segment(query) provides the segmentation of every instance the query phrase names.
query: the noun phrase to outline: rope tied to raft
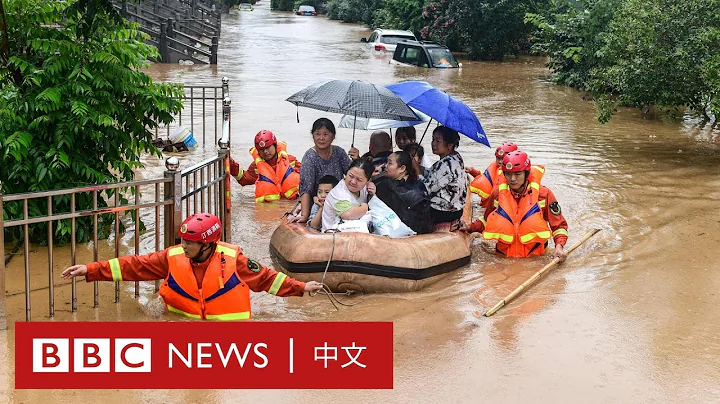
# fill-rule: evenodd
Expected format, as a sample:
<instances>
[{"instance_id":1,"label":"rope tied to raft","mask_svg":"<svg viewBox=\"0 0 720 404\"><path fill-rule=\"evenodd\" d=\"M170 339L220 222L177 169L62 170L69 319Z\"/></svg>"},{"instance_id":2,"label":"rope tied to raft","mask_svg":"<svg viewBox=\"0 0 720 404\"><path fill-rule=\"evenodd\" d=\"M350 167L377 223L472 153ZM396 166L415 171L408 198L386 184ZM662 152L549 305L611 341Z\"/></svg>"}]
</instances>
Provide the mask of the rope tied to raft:
<instances>
[{"instance_id":1,"label":"rope tied to raft","mask_svg":"<svg viewBox=\"0 0 720 404\"><path fill-rule=\"evenodd\" d=\"M338 231L334 229L330 229L325 232L332 233L332 246L329 258L328 260L320 282L323 287L320 291L314 292L310 292L309 295L313 298L318 292L326 295L337 311L339 309L337 304L348 307L356 306L358 302L352 304L346 303L341 302L335 295L344 295L349 297L354 294L354 291L348 289L345 293L332 292L328 285L324 283L326 275L328 270L334 254L335 244L335 235Z\"/></svg>"}]
</instances>

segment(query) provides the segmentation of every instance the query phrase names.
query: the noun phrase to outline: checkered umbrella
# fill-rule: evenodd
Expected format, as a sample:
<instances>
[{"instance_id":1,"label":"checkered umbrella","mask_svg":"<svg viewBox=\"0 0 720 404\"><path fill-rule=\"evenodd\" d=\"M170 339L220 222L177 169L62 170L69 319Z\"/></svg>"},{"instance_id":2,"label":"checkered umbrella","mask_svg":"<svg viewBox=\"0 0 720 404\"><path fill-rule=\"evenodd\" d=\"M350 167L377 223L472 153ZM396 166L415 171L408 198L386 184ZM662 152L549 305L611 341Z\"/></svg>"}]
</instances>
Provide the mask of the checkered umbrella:
<instances>
[{"instance_id":1,"label":"checkered umbrella","mask_svg":"<svg viewBox=\"0 0 720 404\"><path fill-rule=\"evenodd\" d=\"M367 118L386 119L398 121L419 121L419 117L396 95L385 87L358 80L332 80L316 83L306 88L289 97L287 100L295 105L324 111L351 115L355 117ZM354 127L353 129L353 145L354 143Z\"/></svg>"}]
</instances>

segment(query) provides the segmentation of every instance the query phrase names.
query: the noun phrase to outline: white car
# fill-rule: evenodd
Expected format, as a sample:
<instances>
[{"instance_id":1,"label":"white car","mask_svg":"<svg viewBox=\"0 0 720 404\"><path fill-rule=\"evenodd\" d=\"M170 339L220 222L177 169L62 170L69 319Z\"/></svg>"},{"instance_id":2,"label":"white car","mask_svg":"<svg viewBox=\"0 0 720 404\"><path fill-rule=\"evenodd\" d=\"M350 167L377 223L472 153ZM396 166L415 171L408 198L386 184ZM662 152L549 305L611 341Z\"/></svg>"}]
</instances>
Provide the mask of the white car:
<instances>
[{"instance_id":1,"label":"white car","mask_svg":"<svg viewBox=\"0 0 720 404\"><path fill-rule=\"evenodd\" d=\"M367 43L367 48L376 50L374 51L394 52L396 48L396 44L400 41L405 40L410 40L415 41L417 40L414 34L410 31L398 30L376 29L370 36L369 38L362 38L360 42Z\"/></svg>"}]
</instances>

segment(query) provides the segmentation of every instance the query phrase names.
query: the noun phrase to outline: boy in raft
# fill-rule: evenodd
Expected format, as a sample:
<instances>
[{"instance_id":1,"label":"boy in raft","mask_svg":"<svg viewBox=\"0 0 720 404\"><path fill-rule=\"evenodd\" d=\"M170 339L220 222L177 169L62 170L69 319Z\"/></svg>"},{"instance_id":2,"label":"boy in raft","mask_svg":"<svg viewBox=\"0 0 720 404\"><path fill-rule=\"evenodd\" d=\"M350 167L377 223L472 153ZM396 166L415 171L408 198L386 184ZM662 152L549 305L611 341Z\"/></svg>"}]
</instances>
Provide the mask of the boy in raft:
<instances>
[{"instance_id":1,"label":"boy in raft","mask_svg":"<svg viewBox=\"0 0 720 404\"><path fill-rule=\"evenodd\" d=\"M310 216L308 218L307 225L320 231L322 223L322 211L326 197L330 192L339 182L335 176L331 175L326 175L320 179L316 196L314 198L314 204L311 210Z\"/></svg>"},{"instance_id":2,"label":"boy in raft","mask_svg":"<svg viewBox=\"0 0 720 404\"><path fill-rule=\"evenodd\" d=\"M395 142L397 147L401 150L405 150L406 146L412 143L416 143L416 128L412 126L407 127L401 127L396 129L395 138ZM433 162L426 154L421 157L420 167L422 167L422 170L417 172L421 175L423 174L425 169L428 169L432 166ZM413 155L411 152L411 156Z\"/></svg>"},{"instance_id":3,"label":"boy in raft","mask_svg":"<svg viewBox=\"0 0 720 404\"><path fill-rule=\"evenodd\" d=\"M164 279L159 292L169 311L196 319L219 320L246 320L251 318L250 290L257 292L263 291L278 296L302 296L304 292L318 291L323 287L320 283L313 281L305 283L297 281L244 256L239 247L219 241L222 226L220 220L212 214L201 213L188 217L182 224L179 231L182 244L143 256L134 255L116 258L106 261L72 266L63 271L62 278L67 279L82 275L86 276L86 281L146 281Z\"/></svg>"},{"instance_id":4,"label":"boy in raft","mask_svg":"<svg viewBox=\"0 0 720 404\"><path fill-rule=\"evenodd\" d=\"M240 185L244 186L255 184L255 197L256 203L276 201L283 197L287 199L296 199L299 185L301 164L295 156L287 154L286 142L278 142L274 134L269 130L261 130L255 137L255 146L249 150L253 161L246 170L242 170L236 160L231 160L230 172Z\"/></svg>"},{"instance_id":5,"label":"boy in raft","mask_svg":"<svg viewBox=\"0 0 720 404\"><path fill-rule=\"evenodd\" d=\"M498 187L489 195L488 204L484 217L473 222L465 230L482 233L482 237L487 240L497 240L496 252L507 257L526 257L544 254L549 240L552 236L555 246L553 256L559 257L561 262L568 256L563 249L568 237L568 227L558 202L550 189L540 185L531 169L531 163L527 154L521 151L515 151L504 155L502 162L503 175L498 177Z\"/></svg>"},{"instance_id":6,"label":"boy in raft","mask_svg":"<svg viewBox=\"0 0 720 404\"><path fill-rule=\"evenodd\" d=\"M504 156L511 152L517 151L518 147L513 142L506 142L497 148L495 152L495 161L491 163L483 173L473 167L467 167L465 171L474 177L469 187L470 191L480 196L481 200L481 204L484 208L488 208L488 199L490 195L497 186L499 177L503 175L501 167ZM537 165L531 167L537 183L540 184L545 171L543 166Z\"/></svg>"}]
</instances>

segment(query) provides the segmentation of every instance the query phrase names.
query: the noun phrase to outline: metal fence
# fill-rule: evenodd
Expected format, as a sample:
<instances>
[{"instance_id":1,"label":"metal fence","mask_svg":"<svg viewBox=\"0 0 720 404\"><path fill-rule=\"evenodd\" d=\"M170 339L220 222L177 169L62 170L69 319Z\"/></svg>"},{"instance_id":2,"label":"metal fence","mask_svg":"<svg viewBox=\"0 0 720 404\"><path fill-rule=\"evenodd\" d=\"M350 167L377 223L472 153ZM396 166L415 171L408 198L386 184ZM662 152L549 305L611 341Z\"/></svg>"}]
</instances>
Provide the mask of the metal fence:
<instances>
[{"instance_id":1,"label":"metal fence","mask_svg":"<svg viewBox=\"0 0 720 404\"><path fill-rule=\"evenodd\" d=\"M156 128L155 132L156 138L169 140L174 132L183 128L189 128L201 148L218 145L222 130L224 110L223 100L229 101L229 80L224 77L221 86L184 86L184 109L174 117L174 121L170 124ZM232 141L228 137L228 142Z\"/></svg>"},{"instance_id":2,"label":"metal fence","mask_svg":"<svg viewBox=\"0 0 720 404\"><path fill-rule=\"evenodd\" d=\"M6 229L21 227L23 236L25 314L26 322L32 319L31 300L32 282L34 276L47 276L48 286L48 315L51 319L55 314L55 282L53 270L55 251L53 244L54 234L60 221L70 222L70 265L76 265L77 249L77 221L82 220L92 220L92 235L88 237L93 249L93 262L99 259L101 221L113 224L108 239L114 236L114 256L126 255L121 253L121 241L132 238L132 254L160 250L179 243L177 232L183 219L197 212L210 212L216 214L224 224L222 239L230 243L230 178L229 174L230 156L231 111L227 79L223 78L223 86L213 88L222 90L221 138L217 142L219 147L217 156L181 170L176 156L166 159L164 176L160 178L106 184L50 191L3 195L0 183L0 211L7 204L22 204L22 217L5 220L0 215L0 242L3 252L3 258L0 262L0 329L6 328L7 316L6 293L6 262L4 258L8 250L4 237ZM42 275L43 270L31 261L30 243L29 236L33 227L46 227L48 242L47 250L48 258L47 273ZM29 211L29 201L44 198L47 202L47 213L33 214ZM56 198L69 198L71 210L63 212L52 211ZM72 279L71 310L74 314L77 310L76 279ZM93 307L99 307L99 284L95 281L93 291ZM77 200L91 201L92 208L77 210ZM119 302L121 286L116 282L114 302ZM135 297L140 296L140 282L135 282ZM155 227L141 238L144 226L151 230L150 223ZM190 86L190 101L193 95L192 88L208 88ZM158 290L160 282L156 280L154 290Z\"/></svg>"}]
</instances>

